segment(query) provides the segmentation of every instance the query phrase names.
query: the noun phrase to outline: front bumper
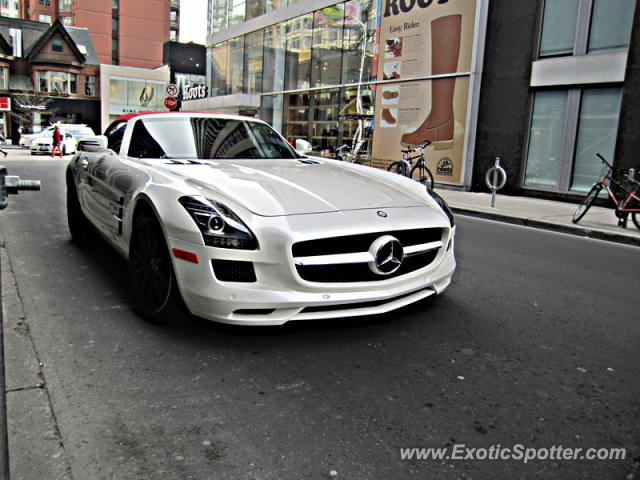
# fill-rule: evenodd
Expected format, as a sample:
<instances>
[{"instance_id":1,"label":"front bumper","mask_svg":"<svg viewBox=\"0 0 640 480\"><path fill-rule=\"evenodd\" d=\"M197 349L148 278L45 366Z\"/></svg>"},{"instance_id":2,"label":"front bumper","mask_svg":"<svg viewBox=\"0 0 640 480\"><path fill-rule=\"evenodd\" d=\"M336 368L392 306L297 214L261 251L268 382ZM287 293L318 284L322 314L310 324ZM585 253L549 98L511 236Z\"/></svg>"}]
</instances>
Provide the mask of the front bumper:
<instances>
[{"instance_id":1,"label":"front bumper","mask_svg":"<svg viewBox=\"0 0 640 480\"><path fill-rule=\"evenodd\" d=\"M366 225L370 232L372 220L369 213L357 212L348 214L320 214L295 218L270 218L271 225L251 226L260 241L260 251L245 251L215 248L183 241L169 236L168 241L170 249L176 248L196 253L199 259L197 264L173 258L174 269L184 301L192 314L208 319L225 323L247 325L280 325L292 320L325 319L385 313L441 292L449 285L456 265L454 257L453 240L455 233L442 219L440 215L434 216L443 230L442 246L433 261L425 267L404 275L372 282L334 283L311 282L304 280L297 274L291 250L292 243L310 238L341 236ZM252 262L257 280L252 283L221 281L217 279L211 262L218 259ZM394 223L394 229L418 227L415 217ZM314 217L314 229L309 229L309 219L304 217Z\"/></svg>"},{"instance_id":2,"label":"front bumper","mask_svg":"<svg viewBox=\"0 0 640 480\"><path fill-rule=\"evenodd\" d=\"M32 143L30 147L31 154L46 153L51 153L52 151L52 145L50 144L34 144Z\"/></svg>"}]
</instances>

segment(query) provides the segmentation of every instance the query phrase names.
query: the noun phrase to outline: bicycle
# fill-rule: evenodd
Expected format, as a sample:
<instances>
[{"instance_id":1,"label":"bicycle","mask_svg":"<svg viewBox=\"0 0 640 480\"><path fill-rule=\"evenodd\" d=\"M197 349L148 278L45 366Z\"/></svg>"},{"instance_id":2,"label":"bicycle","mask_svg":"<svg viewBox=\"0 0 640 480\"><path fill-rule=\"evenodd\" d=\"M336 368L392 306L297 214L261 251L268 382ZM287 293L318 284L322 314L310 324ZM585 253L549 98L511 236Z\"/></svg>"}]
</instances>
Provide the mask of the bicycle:
<instances>
[{"instance_id":1,"label":"bicycle","mask_svg":"<svg viewBox=\"0 0 640 480\"><path fill-rule=\"evenodd\" d=\"M360 145L356 144L353 148L347 145L348 144L344 144L336 149L336 154L337 158L343 161L351 163L355 163L360 164L358 160L358 154L360 149Z\"/></svg>"},{"instance_id":2,"label":"bicycle","mask_svg":"<svg viewBox=\"0 0 640 480\"><path fill-rule=\"evenodd\" d=\"M572 222L577 223L581 220L594 202L603 188L607 190L609 197L615 205L615 214L618 218L618 226L626 227L627 218L631 213L632 220L636 227L640 230L640 183L635 176L635 169L625 170L620 169L616 170L597 152L597 157L607 166L606 171L600 179L592 187L573 215ZM627 180L626 185L614 178L614 174L620 174L623 178Z\"/></svg>"},{"instance_id":3,"label":"bicycle","mask_svg":"<svg viewBox=\"0 0 640 480\"><path fill-rule=\"evenodd\" d=\"M426 141L420 145L410 146L406 149L401 150L403 156L402 160L394 162L387 168L389 172L400 174L418 181L424 185L431 191L434 187L434 179L432 174L426 164L424 157L424 149L432 143L430 141ZM418 159L415 165L412 164L412 161ZM411 153L419 153L411 157Z\"/></svg>"},{"instance_id":4,"label":"bicycle","mask_svg":"<svg viewBox=\"0 0 640 480\"><path fill-rule=\"evenodd\" d=\"M337 158L343 161L351 163L362 164L361 157L365 155L368 159L368 153L365 147L367 143L367 140L363 138L364 126L364 120L370 120L373 116L369 114L340 114L340 121L349 120L358 120L358 127L356 128L350 147L348 144L344 144L336 149L335 152Z\"/></svg>"}]
</instances>

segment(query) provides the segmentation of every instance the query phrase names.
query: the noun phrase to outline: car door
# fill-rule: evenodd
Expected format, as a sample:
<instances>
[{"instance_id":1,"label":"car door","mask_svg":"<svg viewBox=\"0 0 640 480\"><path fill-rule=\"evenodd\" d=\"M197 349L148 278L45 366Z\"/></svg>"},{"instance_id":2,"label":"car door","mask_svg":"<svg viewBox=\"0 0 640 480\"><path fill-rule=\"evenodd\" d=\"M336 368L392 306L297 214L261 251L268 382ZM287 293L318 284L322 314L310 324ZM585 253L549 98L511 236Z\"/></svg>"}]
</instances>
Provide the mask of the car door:
<instances>
[{"instance_id":1,"label":"car door","mask_svg":"<svg viewBox=\"0 0 640 480\"><path fill-rule=\"evenodd\" d=\"M119 154L120 147L126 126L126 121L110 125L106 132L108 143L108 148L105 152L89 153L82 152L79 159L79 194L86 214L95 226L107 236L113 238L121 233L122 212L124 199L122 193L111 185L109 179L114 173L122 170Z\"/></svg>"}]
</instances>

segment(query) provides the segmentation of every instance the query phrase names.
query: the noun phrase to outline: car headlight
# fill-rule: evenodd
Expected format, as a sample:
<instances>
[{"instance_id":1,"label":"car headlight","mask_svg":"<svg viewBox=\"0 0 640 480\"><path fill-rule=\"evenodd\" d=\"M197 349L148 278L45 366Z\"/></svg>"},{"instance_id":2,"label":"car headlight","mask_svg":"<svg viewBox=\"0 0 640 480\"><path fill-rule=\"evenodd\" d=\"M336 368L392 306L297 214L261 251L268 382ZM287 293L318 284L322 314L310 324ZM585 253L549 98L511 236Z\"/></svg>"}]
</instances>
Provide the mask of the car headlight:
<instances>
[{"instance_id":1,"label":"car headlight","mask_svg":"<svg viewBox=\"0 0 640 480\"><path fill-rule=\"evenodd\" d=\"M201 232L205 245L222 248L249 250L258 250L258 242L254 235L236 214L223 204L210 200L206 200L207 203L192 197L181 197L179 201L193 219Z\"/></svg>"},{"instance_id":2,"label":"car headlight","mask_svg":"<svg viewBox=\"0 0 640 480\"><path fill-rule=\"evenodd\" d=\"M427 189L427 191L444 212L448 218L450 222L451 227L453 228L455 224L454 217L453 213L448 205L445 200L432 190Z\"/></svg>"}]
</instances>

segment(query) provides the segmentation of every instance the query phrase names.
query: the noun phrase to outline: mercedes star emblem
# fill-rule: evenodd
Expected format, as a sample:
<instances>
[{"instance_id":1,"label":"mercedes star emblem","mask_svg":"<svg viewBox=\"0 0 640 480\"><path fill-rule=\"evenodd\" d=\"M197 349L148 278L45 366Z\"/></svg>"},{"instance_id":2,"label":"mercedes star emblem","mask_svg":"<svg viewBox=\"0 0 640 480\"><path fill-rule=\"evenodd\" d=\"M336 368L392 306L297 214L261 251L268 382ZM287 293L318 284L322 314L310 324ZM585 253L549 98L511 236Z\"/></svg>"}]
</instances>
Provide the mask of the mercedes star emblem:
<instances>
[{"instance_id":1,"label":"mercedes star emblem","mask_svg":"<svg viewBox=\"0 0 640 480\"><path fill-rule=\"evenodd\" d=\"M389 275L397 271L400 267L404 258L404 250L402 244L394 237L390 235L385 235L375 240L372 244L369 250L373 257L373 261L369 263L370 270L379 275Z\"/></svg>"}]
</instances>

